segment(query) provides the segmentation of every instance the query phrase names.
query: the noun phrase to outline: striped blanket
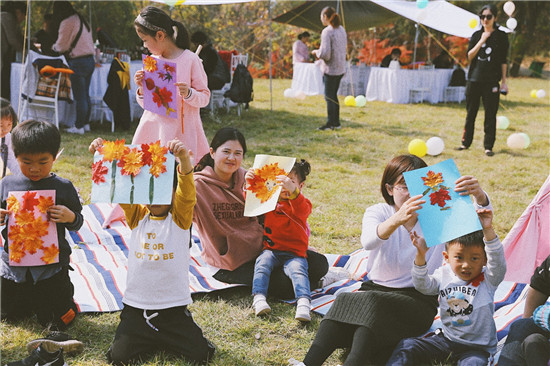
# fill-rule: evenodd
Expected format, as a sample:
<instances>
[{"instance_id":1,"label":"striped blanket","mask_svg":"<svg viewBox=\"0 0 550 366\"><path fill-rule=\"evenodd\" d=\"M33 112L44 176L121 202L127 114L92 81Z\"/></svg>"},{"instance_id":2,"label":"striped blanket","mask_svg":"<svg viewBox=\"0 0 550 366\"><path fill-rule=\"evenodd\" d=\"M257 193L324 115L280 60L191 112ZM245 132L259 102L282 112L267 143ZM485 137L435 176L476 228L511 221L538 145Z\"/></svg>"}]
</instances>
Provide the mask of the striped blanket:
<instances>
[{"instance_id":1,"label":"striped blanket","mask_svg":"<svg viewBox=\"0 0 550 366\"><path fill-rule=\"evenodd\" d=\"M128 246L127 241L130 236L130 230L123 220L112 222L109 228L104 229L103 224L111 212L112 205L98 203L85 206L83 210L84 224L78 232L69 232L66 236L73 249L71 264L74 270L70 272L71 280L75 287L75 300L81 312L111 312L121 310L126 281ZM322 289L315 290L312 295L312 310L321 315L326 314L338 294L344 292L353 292L359 289L362 280L367 279L366 264L368 253L361 249L347 255L326 254L330 266L346 268L352 275L353 279L336 282ZM497 328L500 348L504 342L510 324L522 315L528 285L511 282L502 282L495 295L495 310L494 318ZM201 250L199 237L193 232L194 244L191 249L190 280L190 289L192 293L209 292L236 286L220 282L212 278L215 271L204 262L200 255ZM432 332L441 325L438 315L432 326Z\"/></svg>"}]
</instances>

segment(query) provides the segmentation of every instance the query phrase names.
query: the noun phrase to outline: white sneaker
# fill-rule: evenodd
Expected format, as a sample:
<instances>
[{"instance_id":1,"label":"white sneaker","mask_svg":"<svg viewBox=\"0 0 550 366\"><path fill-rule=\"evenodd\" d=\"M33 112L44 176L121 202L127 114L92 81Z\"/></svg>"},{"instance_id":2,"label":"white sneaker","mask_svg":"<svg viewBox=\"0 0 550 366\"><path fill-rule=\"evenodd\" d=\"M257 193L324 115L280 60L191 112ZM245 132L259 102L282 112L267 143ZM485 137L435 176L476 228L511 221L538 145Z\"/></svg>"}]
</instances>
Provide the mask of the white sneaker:
<instances>
[{"instance_id":1,"label":"white sneaker","mask_svg":"<svg viewBox=\"0 0 550 366\"><path fill-rule=\"evenodd\" d=\"M320 282L320 286L323 288L333 283L344 280L349 280L351 277L350 273L345 269L341 267L330 267L329 270L323 278L321 278Z\"/></svg>"},{"instance_id":2,"label":"white sneaker","mask_svg":"<svg viewBox=\"0 0 550 366\"><path fill-rule=\"evenodd\" d=\"M307 366L304 363L297 360L293 358L290 358L288 361L288 366Z\"/></svg>"},{"instance_id":3,"label":"white sneaker","mask_svg":"<svg viewBox=\"0 0 550 366\"><path fill-rule=\"evenodd\" d=\"M84 128L77 128L74 126L66 130L67 133L83 135L85 132Z\"/></svg>"},{"instance_id":4,"label":"white sneaker","mask_svg":"<svg viewBox=\"0 0 550 366\"><path fill-rule=\"evenodd\" d=\"M255 295L254 298L253 304L255 311L255 315L258 316L269 314L271 312L271 308L268 304L264 295Z\"/></svg>"},{"instance_id":5,"label":"white sneaker","mask_svg":"<svg viewBox=\"0 0 550 366\"><path fill-rule=\"evenodd\" d=\"M310 310L311 307L310 300L306 298L301 298L299 299L298 299L296 311L295 319L303 322L307 322L311 321Z\"/></svg>"},{"instance_id":6,"label":"white sneaker","mask_svg":"<svg viewBox=\"0 0 550 366\"><path fill-rule=\"evenodd\" d=\"M87 124L83 126L83 128L85 132L90 132L91 130L90 126L91 125Z\"/></svg>"}]
</instances>

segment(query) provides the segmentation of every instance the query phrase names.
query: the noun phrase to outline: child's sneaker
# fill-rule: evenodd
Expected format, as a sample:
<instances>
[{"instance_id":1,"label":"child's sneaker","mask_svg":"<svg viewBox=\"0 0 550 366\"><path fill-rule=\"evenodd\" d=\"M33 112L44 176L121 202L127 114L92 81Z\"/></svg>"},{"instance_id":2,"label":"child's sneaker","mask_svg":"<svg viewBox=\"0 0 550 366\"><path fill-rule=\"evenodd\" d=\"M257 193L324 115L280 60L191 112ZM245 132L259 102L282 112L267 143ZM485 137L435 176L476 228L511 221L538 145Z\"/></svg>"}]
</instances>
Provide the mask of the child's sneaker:
<instances>
[{"instance_id":1,"label":"child's sneaker","mask_svg":"<svg viewBox=\"0 0 550 366\"><path fill-rule=\"evenodd\" d=\"M254 298L253 304L255 311L255 316L259 316L267 314L271 312L271 308L268 304L264 295L255 295Z\"/></svg>"},{"instance_id":2,"label":"child's sneaker","mask_svg":"<svg viewBox=\"0 0 550 366\"><path fill-rule=\"evenodd\" d=\"M345 280L349 280L351 277L350 273L345 269L341 267L330 267L328 271L324 277L320 279L320 287L323 288L329 285L338 281Z\"/></svg>"},{"instance_id":3,"label":"child's sneaker","mask_svg":"<svg viewBox=\"0 0 550 366\"><path fill-rule=\"evenodd\" d=\"M6 366L67 366L64 360L63 355L63 349L58 349L56 352L50 353L40 346L33 351L27 358L17 361L6 364Z\"/></svg>"},{"instance_id":4,"label":"child's sneaker","mask_svg":"<svg viewBox=\"0 0 550 366\"><path fill-rule=\"evenodd\" d=\"M293 358L292 358L288 360L288 366L307 366L304 363L297 360Z\"/></svg>"},{"instance_id":5,"label":"child's sneaker","mask_svg":"<svg viewBox=\"0 0 550 366\"><path fill-rule=\"evenodd\" d=\"M310 310L311 305L310 304L310 300L306 298L302 298L298 299L296 311L295 319L303 322L307 322L311 321Z\"/></svg>"},{"instance_id":6,"label":"child's sneaker","mask_svg":"<svg viewBox=\"0 0 550 366\"><path fill-rule=\"evenodd\" d=\"M41 338L33 340L27 344L27 349L29 353L41 346L41 348L49 352L54 352L62 348L65 353L78 353L83 351L84 347L83 343L75 339L71 339L71 338L68 334L57 331L53 331L48 334L45 338Z\"/></svg>"}]
</instances>

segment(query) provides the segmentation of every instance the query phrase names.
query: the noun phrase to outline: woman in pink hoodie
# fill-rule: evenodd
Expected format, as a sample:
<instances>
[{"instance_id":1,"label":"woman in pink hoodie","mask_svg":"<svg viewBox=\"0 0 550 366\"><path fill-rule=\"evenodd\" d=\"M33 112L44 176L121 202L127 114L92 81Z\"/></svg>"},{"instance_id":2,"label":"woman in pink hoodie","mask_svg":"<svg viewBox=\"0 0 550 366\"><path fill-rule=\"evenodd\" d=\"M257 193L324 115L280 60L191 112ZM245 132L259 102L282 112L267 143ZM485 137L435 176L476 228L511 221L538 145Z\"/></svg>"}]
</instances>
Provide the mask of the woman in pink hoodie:
<instances>
[{"instance_id":1,"label":"woman in pink hoodie","mask_svg":"<svg viewBox=\"0 0 550 366\"><path fill-rule=\"evenodd\" d=\"M242 168L241 164L246 152L246 142L244 137L236 128L225 127L217 131L210 145L210 152L204 155L195 168L194 176L197 195L197 202L195 206L193 221L201 239L202 255L207 264L219 269L214 276L217 280L228 283L252 285L255 260L262 250L263 228L257 217L244 217L244 190L246 169ZM307 255L311 289L317 288L321 279L328 272L328 263L324 255L308 250ZM290 280L281 269L273 271L269 287L269 294L281 298L294 298L294 291Z\"/></svg>"}]
</instances>

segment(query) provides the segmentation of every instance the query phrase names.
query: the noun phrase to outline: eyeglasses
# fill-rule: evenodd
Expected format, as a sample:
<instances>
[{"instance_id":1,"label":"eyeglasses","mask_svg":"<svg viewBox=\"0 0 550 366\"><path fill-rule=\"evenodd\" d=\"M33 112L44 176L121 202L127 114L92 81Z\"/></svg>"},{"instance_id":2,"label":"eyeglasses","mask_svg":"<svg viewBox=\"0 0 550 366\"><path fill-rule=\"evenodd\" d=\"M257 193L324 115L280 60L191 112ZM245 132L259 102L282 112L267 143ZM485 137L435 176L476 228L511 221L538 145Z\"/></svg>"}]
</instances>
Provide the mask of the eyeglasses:
<instances>
[{"instance_id":1,"label":"eyeglasses","mask_svg":"<svg viewBox=\"0 0 550 366\"><path fill-rule=\"evenodd\" d=\"M408 193L409 191L407 187L406 186L402 186L398 185L392 186L390 184L390 188L393 189L395 189L403 193Z\"/></svg>"},{"instance_id":2,"label":"eyeglasses","mask_svg":"<svg viewBox=\"0 0 550 366\"><path fill-rule=\"evenodd\" d=\"M489 14L485 15L481 15L479 16L481 20L487 19L488 20L489 20L493 19L493 15L492 14Z\"/></svg>"}]
</instances>

